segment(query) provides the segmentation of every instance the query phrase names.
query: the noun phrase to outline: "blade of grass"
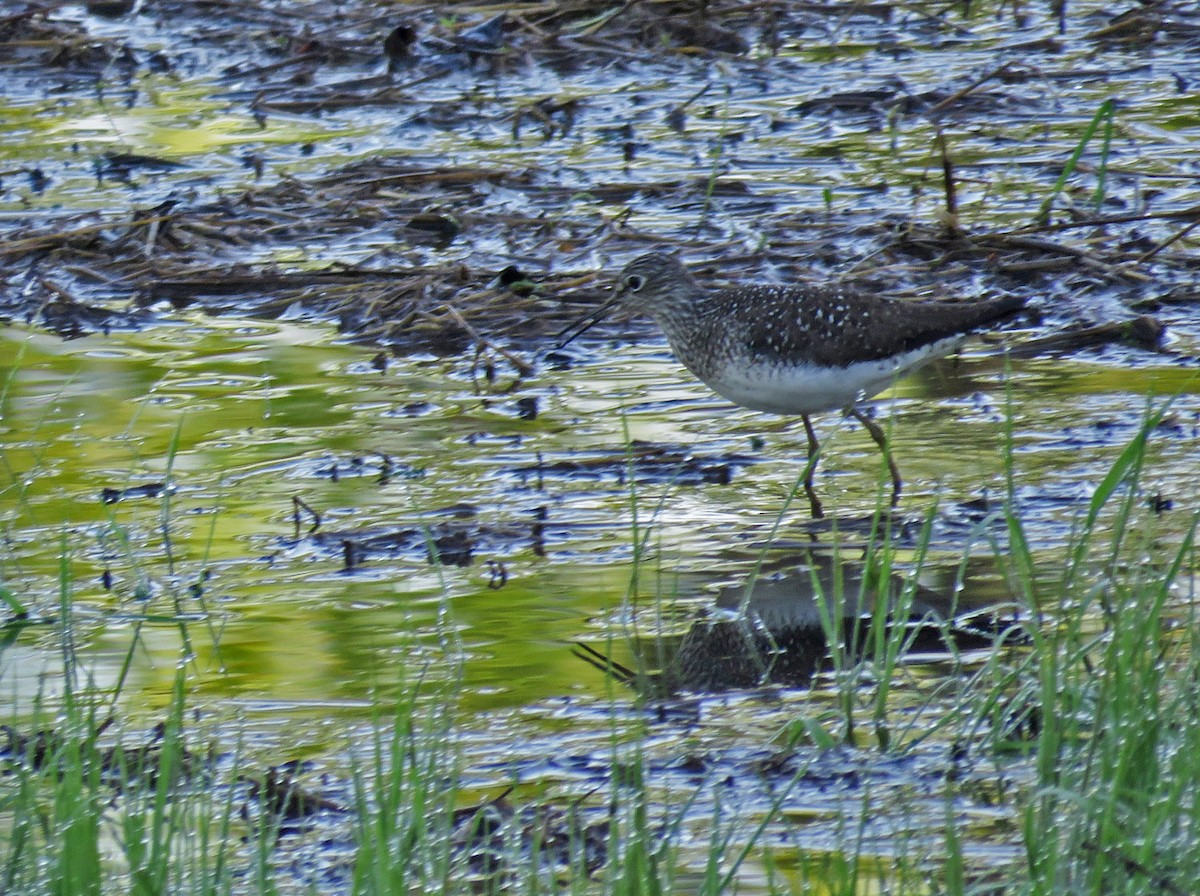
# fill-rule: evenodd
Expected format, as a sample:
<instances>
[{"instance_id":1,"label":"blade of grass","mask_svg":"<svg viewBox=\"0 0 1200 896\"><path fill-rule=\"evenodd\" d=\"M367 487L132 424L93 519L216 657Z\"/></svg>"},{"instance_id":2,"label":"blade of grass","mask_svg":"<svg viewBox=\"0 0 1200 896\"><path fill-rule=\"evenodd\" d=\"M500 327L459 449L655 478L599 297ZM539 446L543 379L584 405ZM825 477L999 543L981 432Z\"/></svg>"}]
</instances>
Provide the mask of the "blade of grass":
<instances>
[{"instance_id":1,"label":"blade of grass","mask_svg":"<svg viewBox=\"0 0 1200 896\"><path fill-rule=\"evenodd\" d=\"M1039 225L1047 223L1051 208L1055 200L1062 192L1068 180L1075 170L1086 148L1099 128L1102 122L1107 122L1103 144L1100 166L1100 180L1096 194L1096 205L1102 201L1104 186L1104 180L1113 127L1114 101L1110 98L1102 103L1085 129L1083 134L1064 167L1063 171L1052 188L1051 192L1042 202L1035 217L1035 223Z\"/></svg>"}]
</instances>

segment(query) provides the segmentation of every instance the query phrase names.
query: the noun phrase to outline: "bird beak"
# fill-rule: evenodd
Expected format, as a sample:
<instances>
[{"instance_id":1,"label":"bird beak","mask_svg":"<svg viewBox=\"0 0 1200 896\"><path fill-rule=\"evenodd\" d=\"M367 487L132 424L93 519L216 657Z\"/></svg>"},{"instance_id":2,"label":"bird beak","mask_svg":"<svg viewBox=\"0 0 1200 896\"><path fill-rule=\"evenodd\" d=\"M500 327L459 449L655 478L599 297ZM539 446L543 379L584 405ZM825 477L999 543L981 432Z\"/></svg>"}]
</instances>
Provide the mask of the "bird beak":
<instances>
[{"instance_id":1,"label":"bird beak","mask_svg":"<svg viewBox=\"0 0 1200 896\"><path fill-rule=\"evenodd\" d=\"M606 301L595 310L583 316L570 324L557 334L558 341L555 346L556 350L564 347L604 318L623 297L624 293L618 288L611 298Z\"/></svg>"}]
</instances>

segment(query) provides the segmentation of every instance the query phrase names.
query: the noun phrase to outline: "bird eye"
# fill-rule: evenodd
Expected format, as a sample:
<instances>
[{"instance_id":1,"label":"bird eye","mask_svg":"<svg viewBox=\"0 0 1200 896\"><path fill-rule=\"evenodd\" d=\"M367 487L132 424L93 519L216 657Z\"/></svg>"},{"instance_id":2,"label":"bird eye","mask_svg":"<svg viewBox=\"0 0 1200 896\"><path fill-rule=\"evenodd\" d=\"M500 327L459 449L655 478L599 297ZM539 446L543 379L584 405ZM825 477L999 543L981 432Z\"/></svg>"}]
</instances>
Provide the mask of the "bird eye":
<instances>
[{"instance_id":1,"label":"bird eye","mask_svg":"<svg viewBox=\"0 0 1200 896\"><path fill-rule=\"evenodd\" d=\"M626 289L632 292L637 292L645 285L645 279L643 276L636 274L630 274L624 279Z\"/></svg>"}]
</instances>

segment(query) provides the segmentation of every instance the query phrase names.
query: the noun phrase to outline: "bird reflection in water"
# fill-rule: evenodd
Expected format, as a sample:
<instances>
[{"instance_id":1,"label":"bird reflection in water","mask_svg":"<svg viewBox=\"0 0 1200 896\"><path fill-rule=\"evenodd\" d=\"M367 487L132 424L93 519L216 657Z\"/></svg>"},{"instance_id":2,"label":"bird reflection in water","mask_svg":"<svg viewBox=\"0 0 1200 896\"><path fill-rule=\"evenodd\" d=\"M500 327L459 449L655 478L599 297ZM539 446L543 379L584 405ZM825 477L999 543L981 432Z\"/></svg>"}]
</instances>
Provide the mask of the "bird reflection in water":
<instances>
[{"instance_id":1,"label":"bird reflection in water","mask_svg":"<svg viewBox=\"0 0 1200 896\"><path fill-rule=\"evenodd\" d=\"M1013 618L997 605L966 608L961 594L949 596L896 575L887 576L886 590L865 564L811 552L799 563L794 557L781 571L757 576L748 584L722 588L711 612L691 625L672 654L657 639L633 644L640 666L650 667L650 657L668 655L661 668L631 669L589 645L577 644L573 650L579 658L648 696L664 697L681 692L720 692L764 686L804 687L810 685L814 676L832 666L829 631L840 641L836 646L852 663L870 658L873 646L900 638L910 659L916 653L931 661L944 660L965 652L992 648L1013 629ZM884 624L886 637L881 643L872 627ZM875 613L877 605L887 613Z\"/></svg>"}]
</instances>

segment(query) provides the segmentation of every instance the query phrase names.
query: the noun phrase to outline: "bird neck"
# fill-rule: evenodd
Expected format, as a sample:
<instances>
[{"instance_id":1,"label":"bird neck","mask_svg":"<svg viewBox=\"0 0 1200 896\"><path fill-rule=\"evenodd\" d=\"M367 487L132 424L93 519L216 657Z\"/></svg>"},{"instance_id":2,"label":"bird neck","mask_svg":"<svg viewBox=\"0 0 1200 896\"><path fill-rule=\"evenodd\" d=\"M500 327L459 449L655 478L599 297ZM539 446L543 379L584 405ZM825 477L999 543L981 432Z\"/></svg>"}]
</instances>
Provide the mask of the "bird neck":
<instances>
[{"instance_id":1,"label":"bird neck","mask_svg":"<svg viewBox=\"0 0 1200 896\"><path fill-rule=\"evenodd\" d=\"M680 361L702 379L707 378L720 359L720 347L733 332L735 322L729 320L711 294L698 287L684 295L681 290L672 295L673 301L662 303L651 313L665 334L674 353Z\"/></svg>"}]
</instances>

